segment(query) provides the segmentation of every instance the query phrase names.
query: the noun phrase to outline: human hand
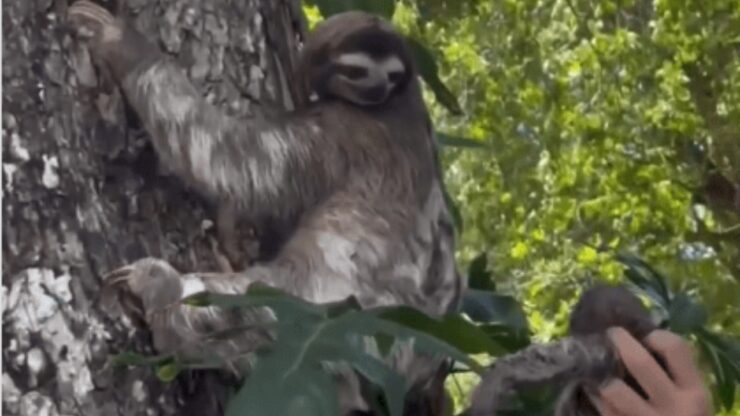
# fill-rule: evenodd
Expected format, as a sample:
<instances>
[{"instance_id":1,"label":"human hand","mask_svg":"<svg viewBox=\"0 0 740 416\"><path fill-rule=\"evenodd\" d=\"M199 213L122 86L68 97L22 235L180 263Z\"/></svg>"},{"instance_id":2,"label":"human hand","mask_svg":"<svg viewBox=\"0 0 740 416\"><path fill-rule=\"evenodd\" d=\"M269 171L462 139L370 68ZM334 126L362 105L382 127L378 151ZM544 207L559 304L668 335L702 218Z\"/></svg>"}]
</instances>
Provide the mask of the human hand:
<instances>
[{"instance_id":1,"label":"human hand","mask_svg":"<svg viewBox=\"0 0 740 416\"><path fill-rule=\"evenodd\" d=\"M601 389L597 406L603 416L711 416L710 398L693 358L693 351L690 345L676 334L662 330L653 331L644 340L645 345L660 356L666 364L670 375L666 373L646 349L626 331L621 328L611 328L608 332L610 338L616 347L622 361L629 372L647 394L650 399L644 399L623 381L618 379L613 380Z\"/></svg>"}]
</instances>

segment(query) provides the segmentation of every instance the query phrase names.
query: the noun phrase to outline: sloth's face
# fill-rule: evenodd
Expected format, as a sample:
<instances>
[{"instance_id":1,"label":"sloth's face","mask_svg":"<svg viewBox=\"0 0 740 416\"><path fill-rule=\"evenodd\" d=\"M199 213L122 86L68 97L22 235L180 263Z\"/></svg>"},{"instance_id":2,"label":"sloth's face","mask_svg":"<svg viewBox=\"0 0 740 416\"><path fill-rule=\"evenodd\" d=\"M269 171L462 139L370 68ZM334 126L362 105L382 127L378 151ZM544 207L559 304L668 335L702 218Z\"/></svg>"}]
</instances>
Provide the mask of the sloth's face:
<instances>
[{"instance_id":1,"label":"sloth's face","mask_svg":"<svg viewBox=\"0 0 740 416\"><path fill-rule=\"evenodd\" d=\"M352 52L339 55L332 63L332 74L327 85L328 93L361 106L374 106L384 103L405 81L407 77L407 69L402 60L396 55L390 55L382 57L375 57L362 52Z\"/></svg>"},{"instance_id":2,"label":"sloth's face","mask_svg":"<svg viewBox=\"0 0 740 416\"><path fill-rule=\"evenodd\" d=\"M390 24L375 16L354 12L348 12L343 14L335 15L323 22L308 38L301 56L300 74L303 84L310 90L311 96L308 100L315 101L338 99L362 107L375 107L383 105L395 96L403 94L406 86L413 80L415 73L412 55L403 37L396 33Z\"/></svg>"}]
</instances>

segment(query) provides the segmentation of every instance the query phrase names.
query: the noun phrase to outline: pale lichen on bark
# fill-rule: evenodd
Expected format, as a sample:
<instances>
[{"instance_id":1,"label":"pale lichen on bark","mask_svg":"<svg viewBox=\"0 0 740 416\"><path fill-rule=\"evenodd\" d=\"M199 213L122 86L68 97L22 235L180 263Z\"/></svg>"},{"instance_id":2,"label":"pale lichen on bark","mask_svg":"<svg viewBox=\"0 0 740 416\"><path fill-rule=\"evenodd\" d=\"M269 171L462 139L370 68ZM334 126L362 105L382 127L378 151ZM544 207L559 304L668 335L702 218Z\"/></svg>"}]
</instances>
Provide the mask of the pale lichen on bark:
<instances>
[{"instance_id":1,"label":"pale lichen on bark","mask_svg":"<svg viewBox=\"0 0 740 416\"><path fill-rule=\"evenodd\" d=\"M210 245L199 224L212 218L211 207L173 178L161 175L148 141L104 74L96 72L85 50L76 46L62 23L68 1L3 1L3 236L3 411L10 415L117 415L216 414L223 391L218 379L208 374L188 375L169 385L159 382L149 368L119 369L110 366L110 354L128 350L151 352L145 331L136 330L122 314L102 312L98 294L103 273L147 255L165 258L183 270L206 270L216 268ZM296 48L294 7L281 0L222 1L166 0L122 0L122 9L148 37L173 54L211 102L242 115L262 104L291 108L288 76Z\"/></svg>"}]
</instances>

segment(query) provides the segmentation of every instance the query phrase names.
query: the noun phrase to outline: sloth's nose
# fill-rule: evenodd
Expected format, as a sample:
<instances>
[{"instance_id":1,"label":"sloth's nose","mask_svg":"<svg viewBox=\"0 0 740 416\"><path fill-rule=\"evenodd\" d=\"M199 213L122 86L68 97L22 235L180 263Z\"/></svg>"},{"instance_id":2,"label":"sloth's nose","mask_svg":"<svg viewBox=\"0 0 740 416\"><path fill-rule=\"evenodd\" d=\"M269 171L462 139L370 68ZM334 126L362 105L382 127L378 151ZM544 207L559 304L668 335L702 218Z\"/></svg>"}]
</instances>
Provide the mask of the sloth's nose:
<instances>
[{"instance_id":1,"label":"sloth's nose","mask_svg":"<svg viewBox=\"0 0 740 416\"><path fill-rule=\"evenodd\" d=\"M361 94L363 99L367 101L376 103L385 100L387 93L387 85L383 84L378 85L364 89Z\"/></svg>"}]
</instances>

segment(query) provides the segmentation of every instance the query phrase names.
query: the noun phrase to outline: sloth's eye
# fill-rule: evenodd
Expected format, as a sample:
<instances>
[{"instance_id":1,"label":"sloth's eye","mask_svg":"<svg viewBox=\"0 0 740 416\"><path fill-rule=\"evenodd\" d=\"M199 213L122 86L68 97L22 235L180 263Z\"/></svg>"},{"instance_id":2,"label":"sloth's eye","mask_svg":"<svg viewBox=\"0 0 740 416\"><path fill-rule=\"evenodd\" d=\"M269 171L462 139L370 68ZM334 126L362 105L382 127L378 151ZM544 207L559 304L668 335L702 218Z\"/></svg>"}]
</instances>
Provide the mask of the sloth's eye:
<instances>
[{"instance_id":1,"label":"sloth's eye","mask_svg":"<svg viewBox=\"0 0 740 416\"><path fill-rule=\"evenodd\" d=\"M368 72L367 68L361 66L347 65L343 65L339 67L339 73L351 80L358 80L364 78L368 76Z\"/></svg>"},{"instance_id":2,"label":"sloth's eye","mask_svg":"<svg viewBox=\"0 0 740 416\"><path fill-rule=\"evenodd\" d=\"M403 71L396 71L388 73L388 77L389 81L395 84L397 84L403 79L404 73Z\"/></svg>"}]
</instances>

